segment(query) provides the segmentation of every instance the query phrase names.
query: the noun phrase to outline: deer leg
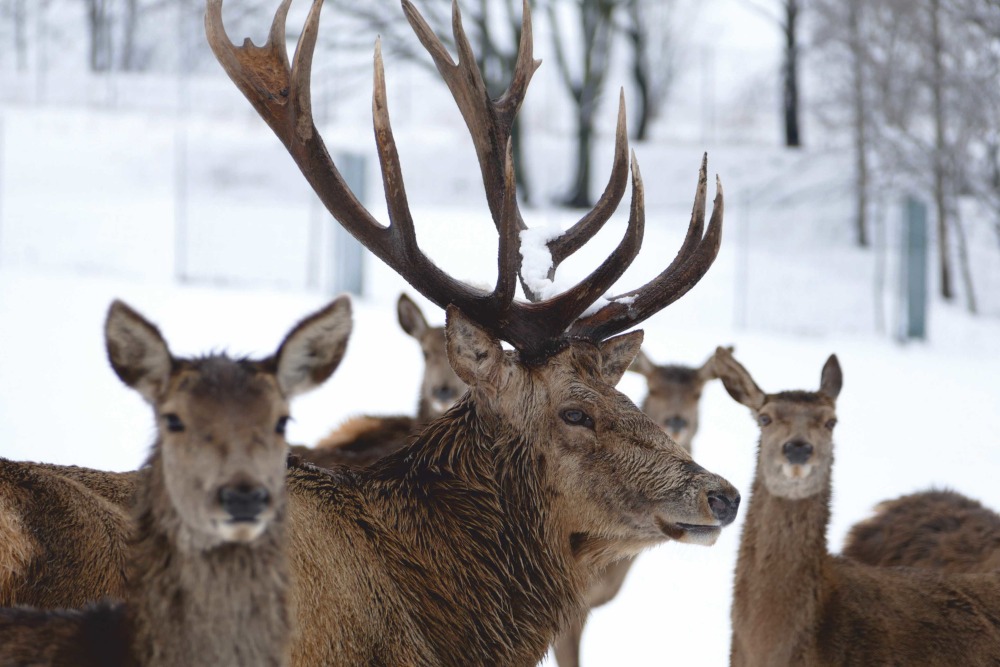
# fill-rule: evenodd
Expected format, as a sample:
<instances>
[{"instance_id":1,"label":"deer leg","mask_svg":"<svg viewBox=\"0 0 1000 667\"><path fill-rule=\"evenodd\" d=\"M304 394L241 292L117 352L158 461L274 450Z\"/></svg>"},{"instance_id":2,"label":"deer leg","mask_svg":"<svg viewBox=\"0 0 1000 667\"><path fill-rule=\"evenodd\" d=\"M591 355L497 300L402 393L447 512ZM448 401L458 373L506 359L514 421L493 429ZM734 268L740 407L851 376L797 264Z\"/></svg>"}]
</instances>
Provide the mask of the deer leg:
<instances>
[{"instance_id":1,"label":"deer leg","mask_svg":"<svg viewBox=\"0 0 1000 667\"><path fill-rule=\"evenodd\" d=\"M559 634L553 644L554 654L558 667L579 667L580 642L587 617L587 613L582 613Z\"/></svg>"}]
</instances>

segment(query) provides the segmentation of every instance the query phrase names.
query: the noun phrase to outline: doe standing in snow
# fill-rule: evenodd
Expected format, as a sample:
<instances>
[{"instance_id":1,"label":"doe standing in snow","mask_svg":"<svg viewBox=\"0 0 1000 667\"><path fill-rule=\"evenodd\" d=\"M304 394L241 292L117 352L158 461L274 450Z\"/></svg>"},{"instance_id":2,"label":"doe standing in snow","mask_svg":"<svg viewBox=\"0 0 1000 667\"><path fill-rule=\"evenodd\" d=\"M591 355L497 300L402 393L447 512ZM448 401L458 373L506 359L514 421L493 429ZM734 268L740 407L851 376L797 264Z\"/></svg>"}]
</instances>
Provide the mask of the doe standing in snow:
<instances>
[{"instance_id":1,"label":"doe standing in snow","mask_svg":"<svg viewBox=\"0 0 1000 667\"><path fill-rule=\"evenodd\" d=\"M760 428L756 471L737 561L732 612L731 664L736 667L786 665L995 665L1000 655L1000 574L947 575L929 570L874 567L829 554L825 537L829 520L836 402L842 386L842 372L836 356L831 356L823 367L819 391L763 392L733 356L721 348L717 351L718 373L731 397L750 408Z\"/></svg>"},{"instance_id":2,"label":"doe standing in snow","mask_svg":"<svg viewBox=\"0 0 1000 667\"><path fill-rule=\"evenodd\" d=\"M58 667L238 667L248 665L282 667L289 661L292 627L288 567L285 556L286 464L285 426L289 417L289 398L323 383L339 363L351 325L349 303L344 297L296 325L273 356L259 361L215 355L191 359L173 357L157 328L120 301L112 305L106 323L107 354L117 375L152 404L158 432L147 467L139 473L133 512L134 534L127 548L127 603L102 602L79 610L44 611L24 607L0 610L0 666L39 665Z\"/></svg>"}]
</instances>

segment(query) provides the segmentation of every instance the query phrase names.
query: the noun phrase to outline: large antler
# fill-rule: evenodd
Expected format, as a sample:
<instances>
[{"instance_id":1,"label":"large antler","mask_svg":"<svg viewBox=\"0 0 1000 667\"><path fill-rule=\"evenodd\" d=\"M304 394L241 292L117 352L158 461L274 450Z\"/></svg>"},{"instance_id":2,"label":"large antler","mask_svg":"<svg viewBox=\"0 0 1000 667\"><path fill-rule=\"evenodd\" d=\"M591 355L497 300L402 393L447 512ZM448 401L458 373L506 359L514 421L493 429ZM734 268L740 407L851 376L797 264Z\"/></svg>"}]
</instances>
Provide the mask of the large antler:
<instances>
[{"instance_id":1,"label":"large antler","mask_svg":"<svg viewBox=\"0 0 1000 667\"><path fill-rule=\"evenodd\" d=\"M707 234L702 240L704 209L704 166L688 236L672 266L646 286L624 295L583 320L573 323L621 276L639 251L644 227L643 187L636 161L632 158L632 202L626 234L613 252L593 273L574 287L547 300L524 303L513 300L520 267L520 232L524 227L516 199L510 139L511 126L537 64L532 58L530 13L526 1L523 8L522 38L511 84L498 101L490 101L461 23L457 3L453 3L453 24L460 57L457 65L409 1L403 0L405 14L451 90L473 137L491 212L499 233L498 274L496 288L490 293L463 284L444 273L419 250L403 184L401 170L388 115L381 50L376 42L373 106L374 126L390 221L388 228L378 223L345 184L313 123L310 98L310 75L322 0L314 0L290 68L285 43L285 21L291 0L284 0L278 9L266 45L258 48L247 39L241 48L231 44L221 20L222 0L207 0L206 29L213 52L236 85L282 141L326 207L343 226L426 297L442 307L452 304L528 356L544 356L562 344L567 334L597 339L627 328L649 316L687 291L705 272L717 253L721 223L721 189ZM552 275L556 265L584 244L606 222L621 200L627 178L627 147L623 100L620 104L614 167L607 189L596 207L565 233L548 243L553 258Z\"/></svg>"}]
</instances>

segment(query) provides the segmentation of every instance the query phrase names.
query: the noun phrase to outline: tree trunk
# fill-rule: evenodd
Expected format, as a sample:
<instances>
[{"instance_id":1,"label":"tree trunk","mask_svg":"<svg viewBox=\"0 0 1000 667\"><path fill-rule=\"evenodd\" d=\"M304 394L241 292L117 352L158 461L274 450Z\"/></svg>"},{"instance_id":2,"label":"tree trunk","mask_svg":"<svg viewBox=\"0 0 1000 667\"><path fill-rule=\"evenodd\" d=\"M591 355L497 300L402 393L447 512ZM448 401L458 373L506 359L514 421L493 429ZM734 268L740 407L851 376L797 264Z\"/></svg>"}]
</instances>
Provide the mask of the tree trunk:
<instances>
[{"instance_id":1,"label":"tree trunk","mask_svg":"<svg viewBox=\"0 0 1000 667\"><path fill-rule=\"evenodd\" d=\"M868 234L868 197L869 193L868 154L868 115L865 94L866 87L863 51L864 45L861 35L860 6L861 0L849 0L849 22L853 93L853 125L856 175L855 190L856 219L855 224L857 246L865 248L870 245Z\"/></svg>"},{"instance_id":2,"label":"tree trunk","mask_svg":"<svg viewBox=\"0 0 1000 667\"><path fill-rule=\"evenodd\" d=\"M88 24L90 42L89 51L89 64L92 72L103 72L110 69L110 62L111 40L107 0L88 0Z\"/></svg>"},{"instance_id":3,"label":"tree trunk","mask_svg":"<svg viewBox=\"0 0 1000 667\"><path fill-rule=\"evenodd\" d=\"M783 102L785 143L786 147L801 147L799 115L798 51L797 42L797 22L800 0L785 0L784 6L785 12L785 21L783 25L783 30L785 39L783 73Z\"/></svg>"},{"instance_id":4,"label":"tree trunk","mask_svg":"<svg viewBox=\"0 0 1000 667\"><path fill-rule=\"evenodd\" d=\"M946 150L944 104L944 80L943 45L940 27L940 0L930 0L931 37L933 116L935 139L933 159L933 178L934 198L937 215L938 249L940 292L943 299L951 301L954 297L951 272L946 164Z\"/></svg>"},{"instance_id":5,"label":"tree trunk","mask_svg":"<svg viewBox=\"0 0 1000 667\"><path fill-rule=\"evenodd\" d=\"M12 10L16 65L17 71L22 73L27 70L28 43L27 36L27 13L26 0L14 0Z\"/></svg>"},{"instance_id":6,"label":"tree trunk","mask_svg":"<svg viewBox=\"0 0 1000 667\"><path fill-rule=\"evenodd\" d=\"M569 194L563 202L566 206L574 208L588 208L592 206L592 200L590 194L590 180L591 174L590 161L593 133L593 108L596 101L593 97L594 91L589 88L582 91L581 100L577 108L576 171L574 182Z\"/></svg>"},{"instance_id":7,"label":"tree trunk","mask_svg":"<svg viewBox=\"0 0 1000 667\"><path fill-rule=\"evenodd\" d=\"M958 254L959 267L961 273L966 296L966 307L968 312L974 315L978 313L978 310L971 267L966 238L960 215L956 209L952 218L954 220L955 228L956 243Z\"/></svg>"},{"instance_id":8,"label":"tree trunk","mask_svg":"<svg viewBox=\"0 0 1000 667\"><path fill-rule=\"evenodd\" d=\"M138 10L138 0L125 0L125 8L123 21L122 50L120 61L120 66L123 71L134 71L139 69L139 63L137 62L136 43L139 13Z\"/></svg>"},{"instance_id":9,"label":"tree trunk","mask_svg":"<svg viewBox=\"0 0 1000 667\"><path fill-rule=\"evenodd\" d=\"M654 104L652 97L647 49L647 33L642 23L642 16L639 6L639 0L632 0L629 4L629 19L631 23L626 33L632 52L632 76L636 89L638 109L638 116L634 136L637 141L647 140L651 123L655 115Z\"/></svg>"}]
</instances>

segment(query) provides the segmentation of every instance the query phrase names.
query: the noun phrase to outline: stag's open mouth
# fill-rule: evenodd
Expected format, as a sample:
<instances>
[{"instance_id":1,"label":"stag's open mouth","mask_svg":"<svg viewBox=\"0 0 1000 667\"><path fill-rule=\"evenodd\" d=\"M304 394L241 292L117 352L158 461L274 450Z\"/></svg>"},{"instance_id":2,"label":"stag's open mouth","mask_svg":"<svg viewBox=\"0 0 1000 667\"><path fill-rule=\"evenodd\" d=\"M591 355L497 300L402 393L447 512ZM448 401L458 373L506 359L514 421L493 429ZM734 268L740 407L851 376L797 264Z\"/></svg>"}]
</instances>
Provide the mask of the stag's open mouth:
<instances>
[{"instance_id":1,"label":"stag's open mouth","mask_svg":"<svg viewBox=\"0 0 1000 667\"><path fill-rule=\"evenodd\" d=\"M674 541L710 546L715 543L721 531L721 526L717 525L694 524L678 522L670 523L657 516L656 521L662 533Z\"/></svg>"}]
</instances>

